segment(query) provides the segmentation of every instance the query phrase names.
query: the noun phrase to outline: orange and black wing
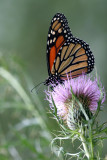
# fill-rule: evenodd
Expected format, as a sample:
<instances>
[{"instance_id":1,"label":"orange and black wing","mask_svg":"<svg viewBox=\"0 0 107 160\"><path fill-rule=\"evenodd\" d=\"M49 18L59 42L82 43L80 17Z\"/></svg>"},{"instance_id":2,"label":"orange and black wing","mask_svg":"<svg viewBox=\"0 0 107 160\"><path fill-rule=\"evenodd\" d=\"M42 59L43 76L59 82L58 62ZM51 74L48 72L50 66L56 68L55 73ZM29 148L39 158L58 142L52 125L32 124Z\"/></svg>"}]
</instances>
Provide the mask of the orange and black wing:
<instances>
[{"instance_id":1,"label":"orange and black wing","mask_svg":"<svg viewBox=\"0 0 107 160\"><path fill-rule=\"evenodd\" d=\"M93 70L94 66L94 57L92 53L88 44L82 40L79 39L73 36L68 25L68 24L67 20L63 14L59 13L57 13L53 18L51 22L51 24L49 30L47 44L47 60L48 70L49 76L56 75L59 79L63 80L67 79L67 75L73 78L78 76L82 74L83 73L89 73Z\"/></svg>"},{"instance_id":2,"label":"orange and black wing","mask_svg":"<svg viewBox=\"0 0 107 160\"><path fill-rule=\"evenodd\" d=\"M64 43L62 47L60 48L58 53L55 59L55 61L52 67L51 73L59 76L59 78L63 80L67 79L67 75L70 79L70 77L74 78L77 77L83 73L89 73L93 70L94 66L94 57L91 51L90 50L89 45L82 41L82 40L75 38L71 37L73 38L68 42L70 43Z\"/></svg>"},{"instance_id":3,"label":"orange and black wing","mask_svg":"<svg viewBox=\"0 0 107 160\"><path fill-rule=\"evenodd\" d=\"M63 14L59 13L57 13L53 18L51 22L48 34L47 43L47 60L48 72L50 76L52 73L52 68L57 55L60 49L67 40L68 39L67 35L70 35L68 36L72 37L72 34L69 27L68 28L68 24L67 20Z\"/></svg>"}]
</instances>

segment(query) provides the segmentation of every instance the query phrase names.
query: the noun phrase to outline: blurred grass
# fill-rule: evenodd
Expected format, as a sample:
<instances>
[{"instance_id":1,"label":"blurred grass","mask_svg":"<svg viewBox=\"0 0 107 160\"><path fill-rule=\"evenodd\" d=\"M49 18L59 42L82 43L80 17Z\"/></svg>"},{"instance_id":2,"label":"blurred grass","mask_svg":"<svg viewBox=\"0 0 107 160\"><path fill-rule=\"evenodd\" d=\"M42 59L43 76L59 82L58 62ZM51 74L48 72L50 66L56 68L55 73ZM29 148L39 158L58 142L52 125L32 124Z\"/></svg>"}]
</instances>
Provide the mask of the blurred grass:
<instances>
[{"instance_id":1,"label":"blurred grass","mask_svg":"<svg viewBox=\"0 0 107 160\"><path fill-rule=\"evenodd\" d=\"M53 154L51 153L50 144L52 137L49 129L46 123L47 119L47 116L43 107L42 103L41 103L37 94L35 94L35 101L32 99L30 91L29 89L29 92L25 90L23 86L21 84L21 79L25 80L24 81L24 84L27 84L26 79L27 76L24 77L25 73L19 64L17 64L11 57L9 60L8 56L4 57L5 56L1 56L0 62L2 65L2 67L0 67L0 82L1 90L0 88L1 93L3 92L0 99L1 99L0 104L0 160L3 159L12 159L10 158L17 160L26 159L42 159L46 160L51 158L52 155L52 159L56 159L56 150ZM14 74L7 70L11 67L11 62L14 69ZM23 72L23 76L19 73L17 72L21 72L19 71ZM25 85L25 86L27 90L27 86ZM6 66L5 64L4 62L6 62ZM17 77L15 75L16 73Z\"/></svg>"},{"instance_id":2,"label":"blurred grass","mask_svg":"<svg viewBox=\"0 0 107 160\"><path fill-rule=\"evenodd\" d=\"M38 94L30 92L33 86L43 81L47 78L46 59L46 44L47 34L51 19L55 13L60 12L64 13L68 20L71 29L73 34L74 35L84 40L89 43L95 57L96 67L99 74L102 82L106 90L107 86L107 72L106 68L107 52L106 54L107 48L106 42L107 40L107 23L106 19L107 11L107 0L89 0L91 1L81 0L82 1L77 0L73 1L74 0L62 1L64 0L53 1L45 0L47 1L39 0L17 0L19 1L11 0L0 0L0 69L0 136L0 160L20 160L27 159L25 160L34 159L40 160L47 159L58 159L51 151L50 146L51 132L54 130L55 135L59 129L55 121L50 119L50 115L47 114L48 110L48 103L44 102L45 96L43 93L44 86L40 88ZM107 120L107 108L105 103L104 111L100 114L99 120L103 122ZM66 150L70 150L70 152L73 152L72 145L68 145L68 141L65 145ZM103 157L107 152L106 147L107 141L104 142Z\"/></svg>"}]
</instances>

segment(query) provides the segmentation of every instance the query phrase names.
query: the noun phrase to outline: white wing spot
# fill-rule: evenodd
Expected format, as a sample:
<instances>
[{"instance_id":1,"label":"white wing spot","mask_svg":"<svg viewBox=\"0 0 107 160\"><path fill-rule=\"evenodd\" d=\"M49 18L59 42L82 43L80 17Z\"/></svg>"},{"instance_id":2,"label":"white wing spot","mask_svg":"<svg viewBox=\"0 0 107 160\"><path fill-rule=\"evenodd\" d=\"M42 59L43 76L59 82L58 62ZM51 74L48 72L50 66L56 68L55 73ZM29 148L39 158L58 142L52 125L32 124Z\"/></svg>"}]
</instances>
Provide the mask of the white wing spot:
<instances>
[{"instance_id":1,"label":"white wing spot","mask_svg":"<svg viewBox=\"0 0 107 160\"><path fill-rule=\"evenodd\" d=\"M49 41L47 41L47 45L49 45Z\"/></svg>"},{"instance_id":2,"label":"white wing spot","mask_svg":"<svg viewBox=\"0 0 107 160\"><path fill-rule=\"evenodd\" d=\"M50 41L50 45L52 42L52 38Z\"/></svg>"},{"instance_id":3,"label":"white wing spot","mask_svg":"<svg viewBox=\"0 0 107 160\"><path fill-rule=\"evenodd\" d=\"M55 31L52 31L52 34L55 35Z\"/></svg>"},{"instance_id":4,"label":"white wing spot","mask_svg":"<svg viewBox=\"0 0 107 160\"><path fill-rule=\"evenodd\" d=\"M54 37L53 42L55 42L56 38L57 37Z\"/></svg>"}]
</instances>

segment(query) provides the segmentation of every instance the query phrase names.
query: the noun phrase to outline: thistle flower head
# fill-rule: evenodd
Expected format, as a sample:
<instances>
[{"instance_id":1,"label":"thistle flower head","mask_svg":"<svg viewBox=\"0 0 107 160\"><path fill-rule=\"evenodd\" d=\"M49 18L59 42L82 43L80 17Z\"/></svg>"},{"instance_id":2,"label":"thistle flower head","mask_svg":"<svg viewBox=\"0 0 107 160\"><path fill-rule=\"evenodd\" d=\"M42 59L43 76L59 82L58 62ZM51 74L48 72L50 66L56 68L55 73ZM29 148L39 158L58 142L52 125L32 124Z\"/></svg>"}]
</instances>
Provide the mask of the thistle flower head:
<instances>
[{"instance_id":1,"label":"thistle flower head","mask_svg":"<svg viewBox=\"0 0 107 160\"><path fill-rule=\"evenodd\" d=\"M63 120L67 121L68 117L72 122L74 118L76 123L77 121L78 123L78 118L79 120L82 115L81 110L78 105L76 100L73 99L73 95L75 96L82 105L86 113L89 117L90 119L90 115L93 115L96 111L98 106L98 102L101 96L101 89L104 93L104 88L99 88L98 84L97 79L91 80L91 77L87 77L86 75L82 75L77 78L73 79L72 78L64 81L63 85L59 83L54 89L53 91L48 90L47 92L46 90L47 100L49 101L51 109L53 109L53 101L56 106L57 110L57 115L63 119ZM105 99L105 93L103 94L102 103L103 103ZM69 117L72 113L73 116ZM72 107L73 105L73 109Z\"/></svg>"}]
</instances>

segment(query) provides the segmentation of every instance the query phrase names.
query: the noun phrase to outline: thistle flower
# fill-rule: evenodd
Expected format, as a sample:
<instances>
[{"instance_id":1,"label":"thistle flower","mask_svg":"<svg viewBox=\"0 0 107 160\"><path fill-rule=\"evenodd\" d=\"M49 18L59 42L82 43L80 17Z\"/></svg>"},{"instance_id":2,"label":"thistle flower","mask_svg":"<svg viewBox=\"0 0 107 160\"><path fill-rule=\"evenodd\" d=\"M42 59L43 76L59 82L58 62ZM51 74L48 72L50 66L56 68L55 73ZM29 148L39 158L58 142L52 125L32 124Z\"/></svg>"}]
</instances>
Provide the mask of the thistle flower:
<instances>
[{"instance_id":1,"label":"thistle flower","mask_svg":"<svg viewBox=\"0 0 107 160\"><path fill-rule=\"evenodd\" d=\"M80 123L81 119L86 119L85 115L84 114L79 105L80 103L82 105L83 109L88 117L90 119L96 111L98 106L98 101L100 100L101 94L101 89L103 92L103 97L101 101L102 104L105 100L105 95L104 88L99 88L97 79L94 79L92 82L90 75L88 78L86 75L82 75L77 78L73 79L72 78L67 80L62 84L59 83L54 89L53 91L48 90L47 92L46 90L47 100L49 101L51 109L53 109L54 108L53 101L57 109L57 115L62 118L66 123L67 121L68 126L70 129L74 129L75 128L74 124L79 123ZM79 102L79 104L77 103Z\"/></svg>"}]
</instances>

